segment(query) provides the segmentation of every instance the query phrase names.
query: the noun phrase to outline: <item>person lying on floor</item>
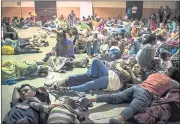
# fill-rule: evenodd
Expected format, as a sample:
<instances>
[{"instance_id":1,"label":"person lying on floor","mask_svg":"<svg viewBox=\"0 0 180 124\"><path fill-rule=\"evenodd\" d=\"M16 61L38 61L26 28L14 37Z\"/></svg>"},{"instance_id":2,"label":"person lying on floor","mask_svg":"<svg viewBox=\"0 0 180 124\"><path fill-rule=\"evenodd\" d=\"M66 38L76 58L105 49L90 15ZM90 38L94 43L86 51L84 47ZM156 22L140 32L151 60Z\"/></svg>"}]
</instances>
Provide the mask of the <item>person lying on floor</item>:
<instances>
[{"instance_id":1,"label":"person lying on floor","mask_svg":"<svg viewBox=\"0 0 180 124\"><path fill-rule=\"evenodd\" d=\"M39 48L31 47L30 43L25 39L12 40L8 38L6 38L5 41L2 41L2 54L5 55L13 55L22 54L33 53L37 53L41 52L39 50Z\"/></svg>"},{"instance_id":2,"label":"person lying on floor","mask_svg":"<svg viewBox=\"0 0 180 124\"><path fill-rule=\"evenodd\" d=\"M12 80L21 80L26 79L30 77L34 77L44 75L42 74L47 74L48 72L48 68L45 66L38 66L34 63L30 64L26 62L19 62L8 60L3 60L2 63L2 69L1 67L2 76L1 80L2 82L11 83L14 81Z\"/></svg>"},{"instance_id":3,"label":"person lying on floor","mask_svg":"<svg viewBox=\"0 0 180 124\"><path fill-rule=\"evenodd\" d=\"M131 72L130 69L127 67L122 67L124 63L122 60L118 62L117 60L115 63L104 62L98 59L94 59L90 67L87 72L88 73L77 75L71 76L64 80L57 81L48 83L46 83L43 85L50 87L53 91L53 89L61 91L62 90L66 91L71 90L82 92L90 90L103 89L106 91L116 91L120 89L125 85L130 82L134 84L136 84L141 83L141 79L142 80L139 75L141 74L141 69L139 65L135 64L136 61L133 61L136 59L130 60L129 59L127 63L132 66L133 66ZM67 87L60 87L62 86L66 85L65 86ZM124 68L128 68L129 69L124 69Z\"/></svg>"},{"instance_id":4,"label":"person lying on floor","mask_svg":"<svg viewBox=\"0 0 180 124\"><path fill-rule=\"evenodd\" d=\"M75 58L74 53L74 48L73 41L71 39L67 38L66 32L64 31L58 31L57 34L57 42L55 48L55 49L57 56L59 56L66 57L64 56Z\"/></svg>"},{"instance_id":5,"label":"person lying on floor","mask_svg":"<svg viewBox=\"0 0 180 124\"><path fill-rule=\"evenodd\" d=\"M91 99L85 98L84 99L84 106L85 106L93 102L101 103L102 102L106 102L110 104L119 104L125 102L130 102L130 105L123 110L118 117L114 118L111 118L109 121L110 124L115 124L124 122L131 118L136 114L142 112L143 112L143 110L151 104L152 100L159 99L163 94L172 89L178 89L180 85L179 84L179 79L180 73L178 68L171 67L173 68L169 68L166 74L155 73L150 75L142 84L136 85L125 90L121 92L114 94L108 94L100 95L95 98L89 98Z\"/></svg>"},{"instance_id":6,"label":"person lying on floor","mask_svg":"<svg viewBox=\"0 0 180 124\"><path fill-rule=\"evenodd\" d=\"M46 119L45 119L46 117L44 113L40 113L38 112L34 109L30 107L30 103L33 102L41 103L43 102L47 104L49 104L49 102L45 100L46 98L45 99L41 101L39 97L36 95L41 94L39 93L43 91L38 90L32 86L28 84L24 84L19 88L14 88L13 94L12 96L11 109L7 115L5 117L3 121L3 124L37 124L41 123L45 124ZM41 118L44 118L44 121L41 121ZM52 104L51 106L53 106Z\"/></svg>"},{"instance_id":7,"label":"person lying on floor","mask_svg":"<svg viewBox=\"0 0 180 124\"><path fill-rule=\"evenodd\" d=\"M78 110L77 106L75 102L75 100L69 98L65 98L63 102L61 104L57 104L52 106L53 105L45 105L41 103L36 102L32 102L30 103L30 107L34 109L39 112L44 112L49 114L47 122L49 124L56 124L65 123L69 124L74 123L72 124L81 123L89 123L93 124L93 122L87 118L81 113Z\"/></svg>"}]
</instances>

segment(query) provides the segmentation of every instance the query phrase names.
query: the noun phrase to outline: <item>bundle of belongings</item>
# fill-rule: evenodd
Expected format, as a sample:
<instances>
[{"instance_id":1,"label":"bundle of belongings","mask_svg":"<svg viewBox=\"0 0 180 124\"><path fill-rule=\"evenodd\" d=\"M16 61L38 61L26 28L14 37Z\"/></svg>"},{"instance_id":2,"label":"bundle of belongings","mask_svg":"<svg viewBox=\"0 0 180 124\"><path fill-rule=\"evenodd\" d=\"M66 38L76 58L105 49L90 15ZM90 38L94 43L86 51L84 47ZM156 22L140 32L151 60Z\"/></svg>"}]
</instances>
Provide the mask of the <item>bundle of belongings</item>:
<instances>
[{"instance_id":1,"label":"bundle of belongings","mask_svg":"<svg viewBox=\"0 0 180 124\"><path fill-rule=\"evenodd\" d=\"M49 46L49 44L47 40L47 35L44 33L38 33L40 34L35 34L31 39L30 37L29 42L35 47L45 47Z\"/></svg>"},{"instance_id":2,"label":"bundle of belongings","mask_svg":"<svg viewBox=\"0 0 180 124\"><path fill-rule=\"evenodd\" d=\"M150 107L145 108L145 110L141 113L136 114L134 117L134 118L138 123L149 124L154 124L158 122L161 123L165 123L169 121L177 122L175 121L180 120L180 100L179 102L180 94L180 90L178 89L172 89L172 90L168 92L165 96L158 100L154 100L151 104Z\"/></svg>"},{"instance_id":3,"label":"bundle of belongings","mask_svg":"<svg viewBox=\"0 0 180 124\"><path fill-rule=\"evenodd\" d=\"M56 72L63 73L67 71L71 70L75 67L79 67L86 68L89 62L89 61L87 58L77 59L68 58L64 57L56 56L50 56L45 64L46 65L48 65L51 69L52 71Z\"/></svg>"},{"instance_id":4,"label":"bundle of belongings","mask_svg":"<svg viewBox=\"0 0 180 124\"><path fill-rule=\"evenodd\" d=\"M18 81L27 79L31 77L44 76L46 76L48 73L48 67L44 66L37 66L37 64L35 63L30 64L26 62L18 62L7 60L3 60L2 62L2 66L1 73L2 71L2 76L1 80L3 85L9 85L14 84Z\"/></svg>"}]
</instances>

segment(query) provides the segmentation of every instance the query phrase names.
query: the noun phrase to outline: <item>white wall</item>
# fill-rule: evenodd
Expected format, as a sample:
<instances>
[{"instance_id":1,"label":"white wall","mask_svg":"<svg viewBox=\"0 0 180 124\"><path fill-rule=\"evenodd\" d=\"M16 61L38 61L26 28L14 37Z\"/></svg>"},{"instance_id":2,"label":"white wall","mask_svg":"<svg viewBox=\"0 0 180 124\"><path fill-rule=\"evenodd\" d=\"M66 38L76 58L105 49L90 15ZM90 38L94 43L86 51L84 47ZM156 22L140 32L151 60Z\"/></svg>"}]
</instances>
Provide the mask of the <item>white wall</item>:
<instances>
[{"instance_id":1,"label":"white wall","mask_svg":"<svg viewBox=\"0 0 180 124\"><path fill-rule=\"evenodd\" d=\"M80 2L80 17L81 19L84 15L87 19L88 14L89 15L91 16L93 14L92 5L92 1L84 1Z\"/></svg>"}]
</instances>

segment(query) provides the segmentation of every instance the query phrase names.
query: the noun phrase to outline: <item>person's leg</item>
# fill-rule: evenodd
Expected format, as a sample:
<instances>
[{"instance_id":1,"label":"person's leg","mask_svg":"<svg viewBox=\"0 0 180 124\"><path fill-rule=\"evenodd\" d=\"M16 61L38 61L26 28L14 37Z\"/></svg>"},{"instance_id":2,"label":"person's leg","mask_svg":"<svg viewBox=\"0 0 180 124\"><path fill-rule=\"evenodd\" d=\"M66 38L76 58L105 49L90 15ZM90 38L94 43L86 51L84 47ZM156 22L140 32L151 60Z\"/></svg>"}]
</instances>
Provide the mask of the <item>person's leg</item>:
<instances>
[{"instance_id":1,"label":"person's leg","mask_svg":"<svg viewBox=\"0 0 180 124\"><path fill-rule=\"evenodd\" d=\"M78 74L80 75L69 76L69 79L65 82L65 86L70 87L84 84L90 81L91 81L91 79L89 75L85 74Z\"/></svg>"},{"instance_id":2,"label":"person's leg","mask_svg":"<svg viewBox=\"0 0 180 124\"><path fill-rule=\"evenodd\" d=\"M98 59L94 59L92 62L92 63L89 69L88 68L88 72L87 73L91 76L89 77L96 78L102 77L108 75L108 69L107 69L102 61Z\"/></svg>"},{"instance_id":3,"label":"person's leg","mask_svg":"<svg viewBox=\"0 0 180 124\"><path fill-rule=\"evenodd\" d=\"M129 106L124 109L120 114L120 115L124 120L122 121L125 121L133 117L136 113L141 112L143 112L144 109L150 105L152 100L153 96L151 93L144 89L139 86L136 86L135 90L134 88L133 98L134 98L131 102Z\"/></svg>"},{"instance_id":4,"label":"person's leg","mask_svg":"<svg viewBox=\"0 0 180 124\"><path fill-rule=\"evenodd\" d=\"M111 104L119 104L123 102L128 102L132 101L133 97L134 89L134 87L131 87L121 92L113 94L105 94L97 96L95 99L89 99L90 102L95 102L99 103L104 102Z\"/></svg>"},{"instance_id":5,"label":"person's leg","mask_svg":"<svg viewBox=\"0 0 180 124\"><path fill-rule=\"evenodd\" d=\"M78 86L74 86L69 89L76 91L81 92L82 92L90 90L102 89L106 89L108 85L108 76L103 76L105 77L101 77L92 81L90 81L84 84Z\"/></svg>"},{"instance_id":6,"label":"person's leg","mask_svg":"<svg viewBox=\"0 0 180 124\"><path fill-rule=\"evenodd\" d=\"M91 55L91 51L92 53L91 48L91 42L88 41L86 44L86 50L88 55Z\"/></svg>"},{"instance_id":7,"label":"person's leg","mask_svg":"<svg viewBox=\"0 0 180 124\"><path fill-rule=\"evenodd\" d=\"M93 44L93 53L96 54L98 53L98 41L96 39Z\"/></svg>"}]
</instances>

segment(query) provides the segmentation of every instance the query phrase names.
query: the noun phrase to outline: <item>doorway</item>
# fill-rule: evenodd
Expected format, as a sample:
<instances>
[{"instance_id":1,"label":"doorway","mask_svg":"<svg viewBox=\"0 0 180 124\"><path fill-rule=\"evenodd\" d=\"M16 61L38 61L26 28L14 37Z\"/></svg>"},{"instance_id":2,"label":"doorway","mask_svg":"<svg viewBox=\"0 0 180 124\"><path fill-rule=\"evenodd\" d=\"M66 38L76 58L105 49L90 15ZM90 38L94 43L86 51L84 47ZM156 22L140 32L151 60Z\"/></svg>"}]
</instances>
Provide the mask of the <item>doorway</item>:
<instances>
[{"instance_id":1,"label":"doorway","mask_svg":"<svg viewBox=\"0 0 180 124\"><path fill-rule=\"evenodd\" d=\"M126 13L129 6L130 7L132 8L134 4L135 5L136 5L138 9L137 10L137 17L136 17L139 21L142 17L143 7L143 1L126 1Z\"/></svg>"},{"instance_id":2,"label":"doorway","mask_svg":"<svg viewBox=\"0 0 180 124\"><path fill-rule=\"evenodd\" d=\"M35 19L40 20L40 17L43 16L47 18L47 19L51 19L55 14L57 17L56 6L56 1L46 1L48 2L42 1L35 1L35 11L37 15L37 18Z\"/></svg>"}]
</instances>

